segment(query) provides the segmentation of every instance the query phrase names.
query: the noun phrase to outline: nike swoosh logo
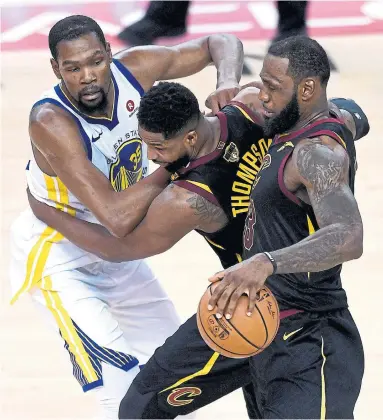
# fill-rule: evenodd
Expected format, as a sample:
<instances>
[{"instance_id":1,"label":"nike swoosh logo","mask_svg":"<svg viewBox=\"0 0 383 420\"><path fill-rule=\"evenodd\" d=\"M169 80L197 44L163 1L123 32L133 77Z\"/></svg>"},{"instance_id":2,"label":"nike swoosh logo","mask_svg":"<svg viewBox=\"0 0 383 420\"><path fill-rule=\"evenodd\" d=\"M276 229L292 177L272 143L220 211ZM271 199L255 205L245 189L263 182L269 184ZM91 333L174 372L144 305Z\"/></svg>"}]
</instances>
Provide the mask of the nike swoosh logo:
<instances>
[{"instance_id":1,"label":"nike swoosh logo","mask_svg":"<svg viewBox=\"0 0 383 420\"><path fill-rule=\"evenodd\" d=\"M101 131L98 136L99 137L94 137L92 134L92 143L97 141L98 140L99 140L103 133L103 131Z\"/></svg>"},{"instance_id":2,"label":"nike swoosh logo","mask_svg":"<svg viewBox=\"0 0 383 420\"><path fill-rule=\"evenodd\" d=\"M285 333L283 336L283 340L285 341L292 336L304 328L302 326L301 328L289 333Z\"/></svg>"},{"instance_id":3,"label":"nike swoosh logo","mask_svg":"<svg viewBox=\"0 0 383 420\"><path fill-rule=\"evenodd\" d=\"M294 148L294 144L291 142L286 142L285 144L278 149L277 148L277 152L284 150L286 147L290 147Z\"/></svg>"}]
</instances>

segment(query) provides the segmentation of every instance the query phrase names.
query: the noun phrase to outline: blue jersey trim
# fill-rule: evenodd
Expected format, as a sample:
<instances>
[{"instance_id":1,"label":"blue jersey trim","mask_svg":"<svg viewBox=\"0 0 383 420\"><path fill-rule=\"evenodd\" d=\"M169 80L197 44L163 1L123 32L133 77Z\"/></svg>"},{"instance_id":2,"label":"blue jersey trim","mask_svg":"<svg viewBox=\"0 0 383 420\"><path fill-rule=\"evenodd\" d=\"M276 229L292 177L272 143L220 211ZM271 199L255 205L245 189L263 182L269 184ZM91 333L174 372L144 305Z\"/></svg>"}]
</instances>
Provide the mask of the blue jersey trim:
<instances>
[{"instance_id":1,"label":"blue jersey trim","mask_svg":"<svg viewBox=\"0 0 383 420\"><path fill-rule=\"evenodd\" d=\"M102 125L109 129L110 131L118 125L118 109L119 89L113 73L111 73L112 81L115 90L113 110L113 114L111 119L104 117L93 117L86 114L82 112L77 108L75 106L64 93L59 84L54 87L56 93L61 100L66 105L76 113L81 115L82 118L91 124L97 124Z\"/></svg>"},{"instance_id":2,"label":"blue jersey trim","mask_svg":"<svg viewBox=\"0 0 383 420\"><path fill-rule=\"evenodd\" d=\"M87 155L89 160L92 160L92 153L91 140L87 134L86 133L79 119L73 114L69 113L65 106L58 101L52 98L45 98L41 100L40 100L33 105L32 109L38 106L42 105L46 103L50 103L63 109L70 115L72 116L76 123L78 127L86 147L87 151Z\"/></svg>"},{"instance_id":3,"label":"blue jersey trim","mask_svg":"<svg viewBox=\"0 0 383 420\"><path fill-rule=\"evenodd\" d=\"M123 65L119 60L115 59L113 59L113 63L115 64L118 69L134 88L137 90L141 97L143 96L145 92L142 86L128 69L128 68Z\"/></svg>"}]
</instances>

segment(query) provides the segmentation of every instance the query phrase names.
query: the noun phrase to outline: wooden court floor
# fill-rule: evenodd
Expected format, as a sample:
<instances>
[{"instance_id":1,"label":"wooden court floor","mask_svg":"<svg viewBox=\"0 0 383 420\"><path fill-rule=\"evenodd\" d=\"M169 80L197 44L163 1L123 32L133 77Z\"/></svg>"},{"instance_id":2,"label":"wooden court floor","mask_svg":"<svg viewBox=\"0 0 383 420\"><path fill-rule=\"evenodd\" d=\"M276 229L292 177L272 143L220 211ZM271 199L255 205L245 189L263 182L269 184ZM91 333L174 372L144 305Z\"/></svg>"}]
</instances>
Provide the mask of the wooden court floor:
<instances>
[{"instance_id":1,"label":"wooden court floor","mask_svg":"<svg viewBox=\"0 0 383 420\"><path fill-rule=\"evenodd\" d=\"M9 251L8 240L10 224L26 206L24 169L30 153L27 127L29 108L42 92L56 82L49 64L49 55L44 52L6 52L1 56L1 175L2 239L0 329L0 419L35 419L94 418L98 412L90 396L84 396L72 375L69 360L60 340L49 330L26 296L12 307L8 303L10 294L8 272ZM337 63L341 72L332 76L329 88L329 96L353 97L364 108L370 120L371 130L369 135L357 144L359 169L356 184L356 194L365 225L364 255L361 259L345 264L343 271L343 281L348 294L352 313L360 329L365 348L366 366L362 391L355 411L356 419L383 419L383 332L382 309L383 279L379 268L383 260L383 181L381 177L383 150L383 124L381 102L383 65L382 54L378 52L383 44L383 36L354 37L322 39L322 43ZM194 312L199 299L207 284L207 277L220 268L217 259L199 236L193 232L166 254L151 259L152 264L175 303L182 317L186 318ZM196 418L247 418L240 390L199 411ZM205 97L214 89L215 73L212 67L199 74L182 81L197 94L203 109ZM267 42L245 43L246 52L263 52ZM257 74L260 70L260 61L250 64ZM245 76L242 83L246 83L251 79Z\"/></svg>"}]
</instances>

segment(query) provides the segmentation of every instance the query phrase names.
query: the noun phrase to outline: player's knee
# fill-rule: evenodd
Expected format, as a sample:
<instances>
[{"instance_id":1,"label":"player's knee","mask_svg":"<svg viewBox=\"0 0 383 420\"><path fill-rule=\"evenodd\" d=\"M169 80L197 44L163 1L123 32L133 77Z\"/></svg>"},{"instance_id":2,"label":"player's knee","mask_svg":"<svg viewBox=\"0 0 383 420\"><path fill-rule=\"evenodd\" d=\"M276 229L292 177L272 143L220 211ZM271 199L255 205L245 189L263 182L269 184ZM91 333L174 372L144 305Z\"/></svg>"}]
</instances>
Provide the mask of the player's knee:
<instances>
[{"instance_id":1,"label":"player's knee","mask_svg":"<svg viewBox=\"0 0 383 420\"><path fill-rule=\"evenodd\" d=\"M118 412L121 399L119 396L106 393L104 387L97 387L89 392L97 399L102 416L102 420L118 420Z\"/></svg>"},{"instance_id":2,"label":"player's knee","mask_svg":"<svg viewBox=\"0 0 383 420\"><path fill-rule=\"evenodd\" d=\"M120 402L120 399L119 399L115 397L104 397L106 398L101 398L99 401L100 406L103 413L103 418L106 420L117 420L118 418L118 414Z\"/></svg>"}]
</instances>

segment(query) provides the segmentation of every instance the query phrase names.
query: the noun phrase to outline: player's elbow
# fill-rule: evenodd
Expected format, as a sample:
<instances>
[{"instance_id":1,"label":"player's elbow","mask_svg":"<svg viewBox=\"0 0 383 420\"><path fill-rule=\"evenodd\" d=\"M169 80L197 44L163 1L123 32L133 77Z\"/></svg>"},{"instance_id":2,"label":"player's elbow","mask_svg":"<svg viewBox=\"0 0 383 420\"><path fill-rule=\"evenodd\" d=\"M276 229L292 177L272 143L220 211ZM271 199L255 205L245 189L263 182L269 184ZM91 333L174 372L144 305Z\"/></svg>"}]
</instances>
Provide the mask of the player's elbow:
<instances>
[{"instance_id":1,"label":"player's elbow","mask_svg":"<svg viewBox=\"0 0 383 420\"><path fill-rule=\"evenodd\" d=\"M231 34L223 33L219 33L221 34L217 34L209 35L207 38L207 42L208 48L211 55L211 49L217 47L217 43L222 46L222 42L226 44L228 44L235 47L235 50L239 53L242 58L244 57L244 49L242 41L236 36Z\"/></svg>"},{"instance_id":2,"label":"player's elbow","mask_svg":"<svg viewBox=\"0 0 383 420\"><path fill-rule=\"evenodd\" d=\"M350 260L355 259L359 259L363 254L363 226L361 223L354 226L350 230L350 237L351 239L349 243L350 244L349 249L349 258Z\"/></svg>"},{"instance_id":3,"label":"player's elbow","mask_svg":"<svg viewBox=\"0 0 383 420\"><path fill-rule=\"evenodd\" d=\"M129 215L125 214L123 218L117 216L109 217L103 224L110 234L117 238L123 238L132 232L137 225L129 218Z\"/></svg>"}]
</instances>

